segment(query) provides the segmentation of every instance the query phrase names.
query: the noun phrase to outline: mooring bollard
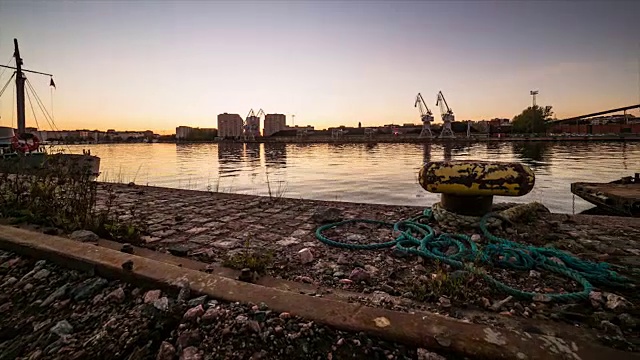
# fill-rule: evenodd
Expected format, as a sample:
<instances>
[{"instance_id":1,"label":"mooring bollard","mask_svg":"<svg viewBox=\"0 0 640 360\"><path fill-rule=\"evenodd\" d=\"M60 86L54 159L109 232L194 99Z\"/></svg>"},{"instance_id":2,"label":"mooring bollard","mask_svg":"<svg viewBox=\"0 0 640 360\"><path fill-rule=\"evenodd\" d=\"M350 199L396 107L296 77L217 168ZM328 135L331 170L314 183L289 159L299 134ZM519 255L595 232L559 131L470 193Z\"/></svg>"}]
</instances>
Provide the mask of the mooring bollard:
<instances>
[{"instance_id":1,"label":"mooring bollard","mask_svg":"<svg viewBox=\"0 0 640 360\"><path fill-rule=\"evenodd\" d=\"M521 196L531 192L535 182L535 176L532 170L525 165L518 163L505 162L467 161L441 161L426 163L419 172L419 183L427 191L441 194L441 206L446 210L460 215L471 216L482 216L491 211L493 203L493 196Z\"/></svg>"}]
</instances>

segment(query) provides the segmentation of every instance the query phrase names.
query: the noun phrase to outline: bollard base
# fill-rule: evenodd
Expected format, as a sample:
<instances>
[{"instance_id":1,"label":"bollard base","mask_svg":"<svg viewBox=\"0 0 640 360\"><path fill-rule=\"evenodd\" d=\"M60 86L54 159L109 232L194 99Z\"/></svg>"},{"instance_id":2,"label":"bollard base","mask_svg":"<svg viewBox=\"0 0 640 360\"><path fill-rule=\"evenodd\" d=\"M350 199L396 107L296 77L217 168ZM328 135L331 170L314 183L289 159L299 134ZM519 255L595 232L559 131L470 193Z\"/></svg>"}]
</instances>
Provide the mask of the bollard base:
<instances>
[{"instance_id":1,"label":"bollard base","mask_svg":"<svg viewBox=\"0 0 640 360\"><path fill-rule=\"evenodd\" d=\"M491 211L492 207L493 196L468 196L448 194L443 193L441 196L441 204L444 209L461 215L472 216L482 216Z\"/></svg>"}]
</instances>

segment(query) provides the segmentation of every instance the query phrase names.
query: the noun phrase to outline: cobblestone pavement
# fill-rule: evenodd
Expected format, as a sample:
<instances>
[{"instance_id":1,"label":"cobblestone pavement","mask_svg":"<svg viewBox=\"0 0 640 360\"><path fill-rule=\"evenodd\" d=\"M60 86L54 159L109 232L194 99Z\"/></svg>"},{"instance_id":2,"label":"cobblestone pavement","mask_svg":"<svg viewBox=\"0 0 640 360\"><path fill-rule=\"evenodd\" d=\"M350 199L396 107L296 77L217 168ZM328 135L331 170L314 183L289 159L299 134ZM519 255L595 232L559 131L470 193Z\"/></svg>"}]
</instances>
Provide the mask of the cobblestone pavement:
<instances>
[{"instance_id":1,"label":"cobblestone pavement","mask_svg":"<svg viewBox=\"0 0 640 360\"><path fill-rule=\"evenodd\" d=\"M431 263L421 258L397 253L390 249L373 251L352 251L327 247L315 238L314 231L320 224L311 218L319 207L334 207L344 219L363 218L393 222L414 216L424 210L418 207L314 201L298 199L274 198L151 187L100 184L99 205L105 207L110 200L123 219L136 220L146 224L148 234L144 236L142 246L161 251L166 251L212 263L222 263L230 257L247 251L259 254L269 253L272 257L266 273L272 277L314 284L324 288L337 288L369 294L365 300L354 297L353 301L405 311L426 310L476 322L497 323L526 318L548 321L560 321L597 330L605 344L628 350L638 350L640 345L638 333L640 296L635 289L595 289L597 299L578 304L555 304L519 301L491 289L479 279L469 278L449 267ZM498 233L512 240L542 246L553 246L585 259L610 262L617 271L640 282L640 220L586 215L540 214L534 222L516 225ZM577 283L550 273L491 269L492 275L510 285L527 291L546 292L576 291L581 289ZM392 229L355 225L328 233L333 237L352 242L377 242L392 240ZM606 300L622 296L620 306L613 306ZM445 285L434 289L433 280L441 277Z\"/></svg>"}]
</instances>

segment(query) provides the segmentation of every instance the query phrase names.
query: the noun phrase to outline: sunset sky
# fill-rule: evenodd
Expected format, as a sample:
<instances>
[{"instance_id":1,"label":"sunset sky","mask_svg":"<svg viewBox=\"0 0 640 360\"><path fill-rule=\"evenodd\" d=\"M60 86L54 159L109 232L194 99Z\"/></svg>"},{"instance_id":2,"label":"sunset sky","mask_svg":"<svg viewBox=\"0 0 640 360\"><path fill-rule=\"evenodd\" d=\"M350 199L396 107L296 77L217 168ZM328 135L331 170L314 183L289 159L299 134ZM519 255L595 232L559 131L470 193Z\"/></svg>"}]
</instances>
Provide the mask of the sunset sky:
<instances>
[{"instance_id":1,"label":"sunset sky","mask_svg":"<svg viewBox=\"0 0 640 360\"><path fill-rule=\"evenodd\" d=\"M87 1L81 2L0 0L0 63L5 66L13 54L13 37L19 40L26 68L53 73L58 88L54 93L53 111L58 128L116 129L173 131L177 125L216 127L216 115L223 112L247 114L250 108L286 114L289 125L293 113L297 125L311 124L319 128L343 125L419 122L418 110L412 104L419 91L437 116L436 93L442 89L458 120L512 117L531 103L530 90L539 89L538 104L553 106L558 118L640 103L640 1L567 2L551 1L447 2L319 1L196 1ZM10 87L0 99L0 125L11 125L13 92ZM47 77L32 75L28 76L48 108L51 104ZM36 126L28 103L27 126ZM0 90L11 73L7 70L0 78ZM49 129L41 114L37 116L41 128Z\"/></svg>"}]
</instances>

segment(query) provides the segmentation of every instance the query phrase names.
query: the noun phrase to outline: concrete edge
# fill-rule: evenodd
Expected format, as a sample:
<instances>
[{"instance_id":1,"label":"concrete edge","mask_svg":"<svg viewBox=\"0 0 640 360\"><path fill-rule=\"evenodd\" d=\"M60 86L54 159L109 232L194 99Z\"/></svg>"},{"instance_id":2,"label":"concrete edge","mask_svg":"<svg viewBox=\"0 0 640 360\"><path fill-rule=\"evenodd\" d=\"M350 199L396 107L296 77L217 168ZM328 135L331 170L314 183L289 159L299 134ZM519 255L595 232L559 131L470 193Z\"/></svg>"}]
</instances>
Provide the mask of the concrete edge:
<instances>
[{"instance_id":1,"label":"concrete edge","mask_svg":"<svg viewBox=\"0 0 640 360\"><path fill-rule=\"evenodd\" d=\"M343 330L362 332L409 345L476 358L499 359L601 359L605 358L630 359L640 359L640 354L610 349L579 338L579 333L573 338L566 337L562 338L496 328L484 325L467 323L434 314L416 315L293 293L243 282L153 260L94 245L6 226L0 226L0 248L23 255L51 261L65 267L86 271L108 278L140 283L167 290L177 290L182 282L188 282L193 292L229 302L257 303L264 302L274 311L284 312ZM123 270L122 264L130 260L134 263L131 271Z\"/></svg>"}]
</instances>

